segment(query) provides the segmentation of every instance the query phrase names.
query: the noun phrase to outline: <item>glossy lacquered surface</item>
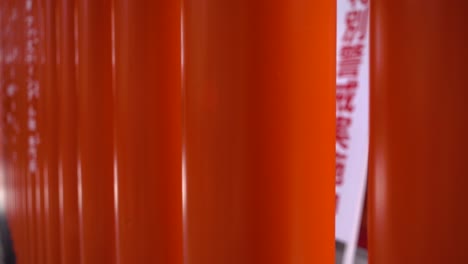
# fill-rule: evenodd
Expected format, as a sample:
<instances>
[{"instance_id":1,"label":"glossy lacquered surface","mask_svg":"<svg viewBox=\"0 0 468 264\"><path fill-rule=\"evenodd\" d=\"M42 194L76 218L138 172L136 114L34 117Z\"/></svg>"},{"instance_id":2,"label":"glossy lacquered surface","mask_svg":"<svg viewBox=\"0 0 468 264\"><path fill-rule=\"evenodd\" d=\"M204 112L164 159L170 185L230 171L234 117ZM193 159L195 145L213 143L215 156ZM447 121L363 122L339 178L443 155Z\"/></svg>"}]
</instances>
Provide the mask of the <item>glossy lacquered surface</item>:
<instances>
[{"instance_id":1,"label":"glossy lacquered surface","mask_svg":"<svg viewBox=\"0 0 468 264\"><path fill-rule=\"evenodd\" d=\"M183 4L184 60L183 88L184 98L184 169L185 191L184 208L186 261L193 264L244 263L334 263L334 186L335 46L335 1L277 0L270 1L250 0L220 1L212 0L202 1L184 0Z\"/></svg>"},{"instance_id":2,"label":"glossy lacquered surface","mask_svg":"<svg viewBox=\"0 0 468 264\"><path fill-rule=\"evenodd\" d=\"M26 175L27 171L25 168L27 164L27 147L26 140L28 135L26 130L27 114L26 110L27 104L26 78L27 72L26 65L24 61L24 54L26 38L24 21L25 17L25 11L17 1L8 1L5 3L8 11L15 14L15 16L6 16L8 27L9 40L5 40L6 47L4 47L5 53L11 56L6 56L5 65L5 91L8 96L9 105L6 105L6 129L8 140L6 141L8 154L6 153L9 164L7 166L7 175L11 179L12 187L11 191L13 204L13 218L16 222L13 227L13 233L17 238L19 248L24 254L17 260L24 263L29 262L33 254L31 248L33 244L32 229L31 221L28 219L31 214L31 209L29 201L31 194L27 181L31 179Z\"/></svg>"},{"instance_id":3,"label":"glossy lacquered surface","mask_svg":"<svg viewBox=\"0 0 468 264\"><path fill-rule=\"evenodd\" d=\"M118 187L117 218L119 264L145 263L183 264L182 238L181 133L181 99L180 32L180 2L173 0L115 0L115 20L116 92L115 104L117 169L116 180Z\"/></svg>"},{"instance_id":4,"label":"glossy lacquered surface","mask_svg":"<svg viewBox=\"0 0 468 264\"><path fill-rule=\"evenodd\" d=\"M227 1L117 0L5 0L0 3L1 11L13 17L1 16L2 35L0 48L19 49L18 57L0 56L2 81L17 85L15 93L2 82L1 97L2 133L6 134L2 150L2 170L6 177L8 218L12 227L15 250L20 264L74 264L151 263L174 264L285 264L334 263L334 257L335 57L335 2L323 0L231 0Z\"/></svg>"},{"instance_id":5,"label":"glossy lacquered surface","mask_svg":"<svg viewBox=\"0 0 468 264\"><path fill-rule=\"evenodd\" d=\"M81 236L81 260L83 264L89 264L116 263L116 257L114 199L114 143L112 61L111 0L79 0L78 5L78 102L78 184Z\"/></svg>"},{"instance_id":6,"label":"glossy lacquered surface","mask_svg":"<svg viewBox=\"0 0 468 264\"><path fill-rule=\"evenodd\" d=\"M56 7L56 0L41 0L41 6L43 9L43 26L44 30L43 41L44 61L43 70L41 74L43 81L40 110L43 111L42 121L43 129L42 143L43 150L44 166L42 169L43 177L45 236L46 263L57 264L61 263L59 204L58 165L58 128L57 123L58 115L58 101L57 92L59 88L57 85L57 66L56 61L57 57L56 32L56 19L55 15Z\"/></svg>"},{"instance_id":7,"label":"glossy lacquered surface","mask_svg":"<svg viewBox=\"0 0 468 264\"><path fill-rule=\"evenodd\" d=\"M58 168L60 219L60 246L61 258L60 263L76 264L81 263L80 246L80 232L78 203L77 138L77 86L76 65L77 45L75 36L76 20L76 6L77 2L73 0L58 0L56 4L56 21L57 73L56 77L57 83L57 108L58 106L57 117L58 135L56 140L58 141Z\"/></svg>"},{"instance_id":8,"label":"glossy lacquered surface","mask_svg":"<svg viewBox=\"0 0 468 264\"><path fill-rule=\"evenodd\" d=\"M468 35L466 24L467 1L449 1L438 0L424 1L381 0L371 2L371 121L369 197L369 251L371 264L420 263L463 263L466 257L468 229L468 212L466 208L466 187L468 180L466 171L467 157L465 153L468 143L465 133L468 122L465 106L468 94L466 84L466 70Z\"/></svg>"}]
</instances>

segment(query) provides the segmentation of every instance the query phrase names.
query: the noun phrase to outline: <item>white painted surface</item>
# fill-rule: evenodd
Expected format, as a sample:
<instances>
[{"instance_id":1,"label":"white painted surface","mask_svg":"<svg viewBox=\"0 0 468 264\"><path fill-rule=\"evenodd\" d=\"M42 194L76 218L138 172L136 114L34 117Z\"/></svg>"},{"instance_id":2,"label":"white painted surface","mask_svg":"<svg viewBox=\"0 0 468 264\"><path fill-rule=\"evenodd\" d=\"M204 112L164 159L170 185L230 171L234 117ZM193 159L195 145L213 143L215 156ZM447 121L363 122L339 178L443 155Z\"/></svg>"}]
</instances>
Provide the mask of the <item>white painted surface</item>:
<instances>
[{"instance_id":1,"label":"white painted surface","mask_svg":"<svg viewBox=\"0 0 468 264\"><path fill-rule=\"evenodd\" d=\"M356 246L360 227L362 210L364 201L366 186L369 137L369 65L368 52L369 48L368 33L368 4L366 0L338 0L337 21L337 140L336 148L337 154L337 173L340 165L343 170L342 178L337 174L336 194L337 198L336 225L336 240L346 245L342 264L353 264L356 253ZM357 68L357 74L352 74L354 64ZM357 82L356 88L352 89L354 82ZM340 100L346 97L350 100ZM341 184L338 179L342 179ZM347 158L339 158L344 156Z\"/></svg>"}]
</instances>

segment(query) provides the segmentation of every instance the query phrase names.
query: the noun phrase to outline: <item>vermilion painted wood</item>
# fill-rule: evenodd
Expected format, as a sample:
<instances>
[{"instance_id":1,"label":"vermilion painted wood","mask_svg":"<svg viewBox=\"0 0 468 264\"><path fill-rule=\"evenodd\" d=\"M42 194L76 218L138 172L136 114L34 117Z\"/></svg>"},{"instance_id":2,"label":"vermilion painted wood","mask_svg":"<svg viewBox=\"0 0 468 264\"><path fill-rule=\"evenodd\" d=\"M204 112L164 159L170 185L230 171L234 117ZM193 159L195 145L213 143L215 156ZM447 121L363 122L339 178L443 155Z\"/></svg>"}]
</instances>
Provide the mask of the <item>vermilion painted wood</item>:
<instances>
[{"instance_id":1,"label":"vermilion painted wood","mask_svg":"<svg viewBox=\"0 0 468 264\"><path fill-rule=\"evenodd\" d=\"M74 264L79 264L81 259L80 250L80 236L78 202L77 151L77 86L75 58L76 54L75 31L75 20L76 2L73 0L61 0L57 2L57 57L57 85L61 88L57 90L57 102L59 110L57 114L58 130L58 153L60 217L60 239L61 263Z\"/></svg>"},{"instance_id":2,"label":"vermilion painted wood","mask_svg":"<svg viewBox=\"0 0 468 264\"><path fill-rule=\"evenodd\" d=\"M16 6L12 0L0 2L4 10L2 18L2 47L4 52L2 69L3 73L3 83L2 92L4 97L2 101L2 106L4 110L2 120L5 133L5 175L7 182L7 212L9 220L11 223L12 235L15 242L17 251L23 250L23 246L24 240L21 225L21 214L19 205L20 201L18 179L15 173L15 162L13 158L16 149L16 145L13 141L14 129L10 121L12 117L17 118L12 112L13 104L16 104L17 96L13 97L11 93L8 93L8 87L17 80L11 74L17 67L17 59L13 62L5 56L14 49L17 44L14 40L16 36L13 32L18 32L10 15Z\"/></svg>"},{"instance_id":3,"label":"vermilion painted wood","mask_svg":"<svg viewBox=\"0 0 468 264\"><path fill-rule=\"evenodd\" d=\"M79 204L81 229L81 263L88 264L116 263L116 257L114 199L114 177L113 172L114 160L113 99L111 27L111 0L79 0L78 5L78 50L79 54L78 71L78 167Z\"/></svg>"},{"instance_id":4,"label":"vermilion painted wood","mask_svg":"<svg viewBox=\"0 0 468 264\"><path fill-rule=\"evenodd\" d=\"M184 34L184 119L186 199L184 204L186 256L189 264L243 263L247 264L270 263L334 263L334 221L335 93L335 21L336 5L335 1L283 0L244 0L226 1L208 0L204 1L184 0L183 4Z\"/></svg>"},{"instance_id":5,"label":"vermilion painted wood","mask_svg":"<svg viewBox=\"0 0 468 264\"><path fill-rule=\"evenodd\" d=\"M10 93L8 97L5 101L6 105L5 114L6 133L7 145L7 174L10 180L11 186L9 190L10 197L9 202L11 202L9 209L11 209L10 220L15 223L12 226L12 231L14 238L17 242L17 251L25 252L25 241L24 216L21 205L22 201L20 179L17 173L18 159L18 146L17 131L20 129L15 127L18 123L18 114L13 112L13 104L17 108L18 100L18 93ZM17 3L11 0L4 2L6 11L5 18L5 39L4 43L5 55L13 53L14 49L20 49L18 40L19 26L19 18L14 20L10 14L18 8ZM7 62L5 62L5 77L4 81L6 86L4 90L6 95L8 89L13 83L17 87L18 78L12 72L17 73L20 59L19 57L9 60L5 57ZM18 258L18 262L22 259Z\"/></svg>"},{"instance_id":6,"label":"vermilion painted wood","mask_svg":"<svg viewBox=\"0 0 468 264\"><path fill-rule=\"evenodd\" d=\"M180 2L175 0L115 0L115 5L116 99L115 109L116 119L116 152L117 156L118 208L118 256L120 264L149 263L183 264L182 245L181 130L181 111L180 20Z\"/></svg>"},{"instance_id":7,"label":"vermilion painted wood","mask_svg":"<svg viewBox=\"0 0 468 264\"><path fill-rule=\"evenodd\" d=\"M57 23L55 14L56 10L56 0L42 0L43 29L44 53L43 78L40 111L43 111L43 134L41 138L45 161L43 172L44 211L45 227L46 263L51 264L56 264L61 263L60 230L59 201L58 168L58 101L57 92L59 88L57 84L57 67L56 62L57 56L56 29Z\"/></svg>"},{"instance_id":8,"label":"vermilion painted wood","mask_svg":"<svg viewBox=\"0 0 468 264\"><path fill-rule=\"evenodd\" d=\"M468 212L466 208L466 188L468 181L466 170L468 141L466 137L468 118L465 108L468 95L466 80L466 61L468 61L466 16L468 2L460 0L447 1L439 0L423 1L381 0L371 2L371 120L369 198L369 259L371 264L462 263L466 257L468 229Z\"/></svg>"},{"instance_id":9,"label":"vermilion painted wood","mask_svg":"<svg viewBox=\"0 0 468 264\"><path fill-rule=\"evenodd\" d=\"M12 65L10 74L11 78L11 84L14 84L16 88L12 94L14 106L12 106L11 113L12 118L10 122L12 130L12 134L10 138L13 146L12 165L12 172L15 178L16 186L15 191L18 198L17 203L18 213L18 220L21 237L20 248L21 255L17 258L19 263L30 263L34 256L33 251L33 244L32 225L30 202L31 193L30 192L29 178L27 174L27 158L28 154L27 143L28 138L27 127L27 91L26 82L27 70L25 61L26 39L26 17L24 5L19 1L12 1L11 18L13 25L13 30L10 37L13 42L9 53L12 57Z\"/></svg>"}]
</instances>

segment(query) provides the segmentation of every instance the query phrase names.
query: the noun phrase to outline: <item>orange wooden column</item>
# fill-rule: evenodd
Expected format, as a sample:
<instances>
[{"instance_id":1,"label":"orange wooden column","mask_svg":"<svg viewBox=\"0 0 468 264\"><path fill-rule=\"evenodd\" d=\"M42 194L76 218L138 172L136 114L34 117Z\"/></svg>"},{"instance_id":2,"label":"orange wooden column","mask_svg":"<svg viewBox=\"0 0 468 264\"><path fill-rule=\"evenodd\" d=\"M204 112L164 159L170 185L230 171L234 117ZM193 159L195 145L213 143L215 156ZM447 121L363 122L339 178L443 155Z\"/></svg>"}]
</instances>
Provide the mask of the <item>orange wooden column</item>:
<instances>
[{"instance_id":1,"label":"orange wooden column","mask_svg":"<svg viewBox=\"0 0 468 264\"><path fill-rule=\"evenodd\" d=\"M56 21L55 17L56 7L56 0L41 0L43 24L43 48L44 56L42 77L43 79L41 93L41 104L39 107L42 128L41 141L41 147L43 148L44 162L42 170L43 178L44 213L45 239L45 253L46 263L51 264L56 264L61 263L60 238L59 196L58 173L58 111L57 92L58 88L57 83L56 61L57 57L56 51L57 47L56 42Z\"/></svg>"},{"instance_id":2,"label":"orange wooden column","mask_svg":"<svg viewBox=\"0 0 468 264\"><path fill-rule=\"evenodd\" d=\"M102 263L115 263L115 254L114 184L113 167L114 162L113 139L113 106L111 28L111 0L80 0L78 4L78 49L79 55L78 74L78 158L79 162L78 169L80 204L79 203L82 238L81 236L81 260L83 264Z\"/></svg>"},{"instance_id":3,"label":"orange wooden column","mask_svg":"<svg viewBox=\"0 0 468 264\"><path fill-rule=\"evenodd\" d=\"M75 16L76 6L74 0L60 0L57 4L57 51L58 49L57 85L61 88L57 90L58 118L58 139L59 145L58 153L59 175L60 225L61 231L60 236L61 263L80 264L80 235L78 205L77 151L77 99L75 58L76 52L75 33Z\"/></svg>"},{"instance_id":4,"label":"orange wooden column","mask_svg":"<svg viewBox=\"0 0 468 264\"><path fill-rule=\"evenodd\" d=\"M14 39L18 31L15 27L17 21L13 20L11 14L15 7L12 0L0 2L3 10L2 21L2 51L3 49L2 64L2 106L3 110L2 117L4 136L4 170L7 188L6 197L7 204L6 207L8 219L10 223L12 235L15 242L15 248L17 253L23 250L23 235L21 227L21 218L19 204L18 179L14 169L17 154L16 145L15 124L17 124L17 114L12 110L17 107L18 93L17 79L14 73L17 68L17 59L10 55L13 50L17 48Z\"/></svg>"},{"instance_id":5,"label":"orange wooden column","mask_svg":"<svg viewBox=\"0 0 468 264\"><path fill-rule=\"evenodd\" d=\"M14 1L11 18L14 22L14 28L15 32L10 35L14 43L14 47L9 55L11 55L15 66L11 72L12 82L16 87L14 106L12 106L12 117L17 120L12 122L13 134L11 139L15 149L13 160L13 169L17 184L19 217L19 222L23 240L21 249L18 255L18 263L29 263L34 261L34 240L33 229L34 225L31 204L31 179L28 170L28 157L29 151L28 147L29 133L27 125L29 120L27 116L29 105L27 98L28 93L27 80L29 76L26 58L27 26L26 22L27 16L25 8L20 1Z\"/></svg>"},{"instance_id":6,"label":"orange wooden column","mask_svg":"<svg viewBox=\"0 0 468 264\"><path fill-rule=\"evenodd\" d=\"M50 164L56 164L49 157L50 149L55 142L50 140L55 137L48 137L48 133L50 118L47 112L47 100L46 95L53 91L51 77L54 73L50 68L55 62L55 56L51 52L50 41L54 41L51 37L51 26L46 19L46 14L51 12L50 7L46 7L45 2L40 0L30 0L19 4L25 9L25 41L26 83L27 119L24 126L27 131L27 172L32 184L32 213L29 218L34 224L34 234L35 238L30 241L33 245L35 252L30 261L37 264L45 263L50 252L46 250L53 241L53 237L48 236L53 232L57 222L53 222L53 218L48 217L48 211L56 209L58 205L51 200L47 197L48 192L53 190L53 184L49 186L49 175L53 183L54 172L48 173ZM49 201L53 202L49 208Z\"/></svg>"},{"instance_id":7,"label":"orange wooden column","mask_svg":"<svg viewBox=\"0 0 468 264\"><path fill-rule=\"evenodd\" d=\"M22 21L24 29L23 48L23 57L25 65L24 74L25 95L24 96L25 104L24 108L25 118L24 122L26 158L24 169L28 184L28 229L30 233L29 239L31 256L29 262L38 263L44 263L46 255L46 248L50 248L55 238L48 235L53 232L57 222L53 221L53 212L49 215L49 211L56 211L58 204L53 200L53 196L47 196L48 192L54 192L54 172L49 173L49 166L55 164L50 151L55 143L53 136L48 138L50 119L47 112L48 99L45 97L54 89L49 77L55 73L48 67L55 63L54 56L50 57L50 41L55 42L50 37L50 26L45 19L46 14L50 12L50 7L45 7L44 1L34 0L29 0L19 4L23 10L24 19ZM46 208L48 212L44 213Z\"/></svg>"},{"instance_id":8,"label":"orange wooden column","mask_svg":"<svg viewBox=\"0 0 468 264\"><path fill-rule=\"evenodd\" d=\"M466 261L468 229L468 212L466 208L466 188L468 181L466 170L467 159L465 152L468 147L466 132L468 128L468 116L465 109L468 92L466 84L466 64L468 60L466 16L468 2L459 0L449 1L438 0L426 1L381 0L371 2L371 121L369 199L369 251L371 264L418 263L461 263Z\"/></svg>"},{"instance_id":9,"label":"orange wooden column","mask_svg":"<svg viewBox=\"0 0 468 264\"><path fill-rule=\"evenodd\" d=\"M151 263L182 264L181 155L181 85L180 48L180 2L176 0L115 0L116 94L116 140L118 191L118 255L120 264Z\"/></svg>"},{"instance_id":10,"label":"orange wooden column","mask_svg":"<svg viewBox=\"0 0 468 264\"><path fill-rule=\"evenodd\" d=\"M11 172L14 177L17 218L20 239L19 237L18 263L26 263L30 261L29 256L29 244L27 218L25 183L25 178L20 169L23 165L26 150L24 148L25 137L24 133L25 115L25 87L22 82L24 77L24 69L20 52L25 47L21 45L22 41L22 34L24 30L21 23L23 11L18 2L13 2L11 12L17 14L11 16L11 21L13 25L13 31L10 36L11 40L10 53L12 55L11 60L12 67L10 68L11 78L11 85L14 85L15 89L10 86L15 91L12 97L14 105L11 110L11 123L12 133L10 138L12 147Z\"/></svg>"},{"instance_id":11,"label":"orange wooden column","mask_svg":"<svg viewBox=\"0 0 468 264\"><path fill-rule=\"evenodd\" d=\"M24 71L22 52L24 48L21 44L21 38L24 33L22 20L24 19L22 9L17 1L1 1L5 8L5 26L4 30L5 38L3 43L4 55L4 77L2 81L4 86L5 104L5 113L6 151L6 171L9 181L8 200L9 220L12 224L12 232L15 243L18 263L28 263L28 246L26 216L24 178L19 169L21 166L20 162L25 160L23 158L26 152L21 143L20 137L24 139L24 115L25 111L24 107L25 87L22 82L22 78Z\"/></svg>"},{"instance_id":12,"label":"orange wooden column","mask_svg":"<svg viewBox=\"0 0 468 264\"><path fill-rule=\"evenodd\" d=\"M184 34L184 94L185 188L184 213L187 262L192 264L249 263L334 263L334 221L335 93L335 21L336 3L332 1L283 0L265 1L253 0L203 1L185 0L183 4Z\"/></svg>"},{"instance_id":13,"label":"orange wooden column","mask_svg":"<svg viewBox=\"0 0 468 264\"><path fill-rule=\"evenodd\" d=\"M49 110L47 105L51 98L45 98L54 92L53 81L55 61L53 31L53 21L49 21L45 15L52 13L51 7L43 0L29 0L19 3L25 11L25 42L26 84L27 118L25 125L28 135L27 141L28 155L27 170L33 183L33 213L31 217L35 223L35 234L36 238L33 242L36 253L30 261L38 264L45 263L52 251L47 252L47 248L53 245L54 239L52 234L57 224L54 217L49 217L49 211L56 211L58 204L53 200L54 196L48 197L49 191L54 191L54 181L56 177L53 169L49 172L56 162L53 158L55 138L47 134L53 129L49 112L53 113L53 109Z\"/></svg>"},{"instance_id":14,"label":"orange wooden column","mask_svg":"<svg viewBox=\"0 0 468 264\"><path fill-rule=\"evenodd\" d=\"M8 206L8 201L7 197L9 189L9 180L6 169L7 164L6 157L6 133L5 112L6 108L5 105L6 101L5 90L5 71L4 73L5 66L4 59L5 53L4 44L6 35L5 32L5 22L6 8L5 1L0 2L0 174L0 183L1 199L0 208L2 216L8 218L10 214Z\"/></svg>"}]
</instances>

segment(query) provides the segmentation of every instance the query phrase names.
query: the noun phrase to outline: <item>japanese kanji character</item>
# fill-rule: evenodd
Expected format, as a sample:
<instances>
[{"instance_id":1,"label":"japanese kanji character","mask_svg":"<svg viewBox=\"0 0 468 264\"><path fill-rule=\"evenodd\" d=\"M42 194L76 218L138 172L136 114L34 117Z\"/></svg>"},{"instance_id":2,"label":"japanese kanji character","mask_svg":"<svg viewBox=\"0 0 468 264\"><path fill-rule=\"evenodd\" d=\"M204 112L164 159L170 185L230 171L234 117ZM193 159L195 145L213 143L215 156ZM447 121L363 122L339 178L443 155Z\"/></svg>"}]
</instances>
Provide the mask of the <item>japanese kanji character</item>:
<instances>
[{"instance_id":1,"label":"japanese kanji character","mask_svg":"<svg viewBox=\"0 0 468 264\"><path fill-rule=\"evenodd\" d=\"M28 148L28 156L31 157L36 158L37 156L37 148L34 144L34 146L29 145Z\"/></svg>"},{"instance_id":2,"label":"japanese kanji character","mask_svg":"<svg viewBox=\"0 0 468 264\"><path fill-rule=\"evenodd\" d=\"M19 54L18 48L14 47L16 48L12 48L9 52L7 50L5 57L5 64L10 64L16 60Z\"/></svg>"},{"instance_id":3,"label":"japanese kanji character","mask_svg":"<svg viewBox=\"0 0 468 264\"><path fill-rule=\"evenodd\" d=\"M365 38L367 32L368 18L368 8L365 9L349 11L346 15L346 29L343 38L343 42L352 42L358 34L359 39L362 40Z\"/></svg>"},{"instance_id":4,"label":"japanese kanji character","mask_svg":"<svg viewBox=\"0 0 468 264\"><path fill-rule=\"evenodd\" d=\"M18 86L15 84L9 84L6 89L6 92L7 96L11 97L15 95L18 90Z\"/></svg>"},{"instance_id":5,"label":"japanese kanji character","mask_svg":"<svg viewBox=\"0 0 468 264\"><path fill-rule=\"evenodd\" d=\"M361 58L363 54L363 50L364 46L363 44L358 44L354 45L345 45L341 48L340 53L340 57L342 60L359 59Z\"/></svg>"},{"instance_id":6,"label":"japanese kanji character","mask_svg":"<svg viewBox=\"0 0 468 264\"><path fill-rule=\"evenodd\" d=\"M336 120L336 141L339 146L344 149L348 149L349 145L348 146L349 136L349 128L352 122L351 118L338 116Z\"/></svg>"},{"instance_id":7,"label":"japanese kanji character","mask_svg":"<svg viewBox=\"0 0 468 264\"><path fill-rule=\"evenodd\" d=\"M27 11L31 11L32 7L32 0L26 0L25 4L26 8Z\"/></svg>"},{"instance_id":8,"label":"japanese kanji character","mask_svg":"<svg viewBox=\"0 0 468 264\"><path fill-rule=\"evenodd\" d=\"M37 127L37 123L35 118L31 117L29 117L28 120L28 127L29 131L35 131Z\"/></svg>"},{"instance_id":9,"label":"japanese kanji character","mask_svg":"<svg viewBox=\"0 0 468 264\"><path fill-rule=\"evenodd\" d=\"M28 163L28 167L29 173L33 173L37 172L37 160L35 159L30 159Z\"/></svg>"},{"instance_id":10,"label":"japanese kanji character","mask_svg":"<svg viewBox=\"0 0 468 264\"><path fill-rule=\"evenodd\" d=\"M35 117L37 114L37 112L35 108L31 105L28 107L28 116L33 117Z\"/></svg>"},{"instance_id":11,"label":"japanese kanji character","mask_svg":"<svg viewBox=\"0 0 468 264\"><path fill-rule=\"evenodd\" d=\"M338 77L357 77L359 72L359 66L361 62L360 58L357 59L343 60L339 62L338 73Z\"/></svg>"},{"instance_id":12,"label":"japanese kanji character","mask_svg":"<svg viewBox=\"0 0 468 264\"><path fill-rule=\"evenodd\" d=\"M28 140L28 145L31 146L37 146L39 143L40 142L39 137L37 134L32 134L34 135L29 135Z\"/></svg>"},{"instance_id":13,"label":"japanese kanji character","mask_svg":"<svg viewBox=\"0 0 468 264\"><path fill-rule=\"evenodd\" d=\"M358 82L356 81L350 81L345 84L338 84L336 88L336 105L337 111L341 112L343 111L350 112L354 111L354 109L353 102L358 84Z\"/></svg>"},{"instance_id":14,"label":"japanese kanji character","mask_svg":"<svg viewBox=\"0 0 468 264\"><path fill-rule=\"evenodd\" d=\"M39 82L36 80L30 80L27 84L27 88L28 100L32 100L34 98L38 98L39 96Z\"/></svg>"},{"instance_id":15,"label":"japanese kanji character","mask_svg":"<svg viewBox=\"0 0 468 264\"><path fill-rule=\"evenodd\" d=\"M336 159L335 157L336 163L336 169L335 167L336 175L336 185L338 186L342 184L343 184L344 175L345 167L346 155L336 152Z\"/></svg>"}]
</instances>

